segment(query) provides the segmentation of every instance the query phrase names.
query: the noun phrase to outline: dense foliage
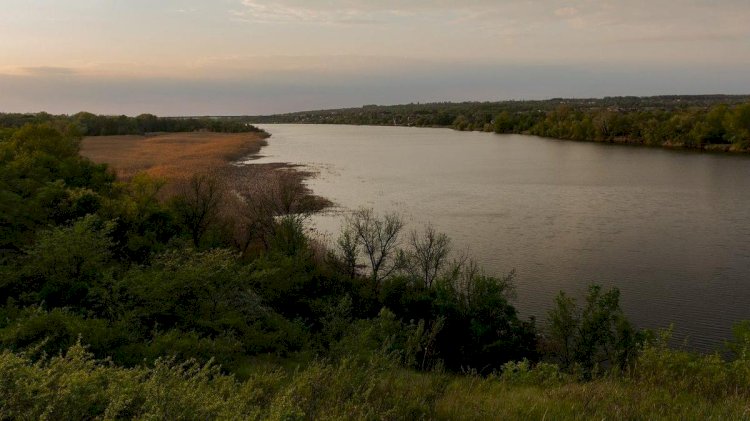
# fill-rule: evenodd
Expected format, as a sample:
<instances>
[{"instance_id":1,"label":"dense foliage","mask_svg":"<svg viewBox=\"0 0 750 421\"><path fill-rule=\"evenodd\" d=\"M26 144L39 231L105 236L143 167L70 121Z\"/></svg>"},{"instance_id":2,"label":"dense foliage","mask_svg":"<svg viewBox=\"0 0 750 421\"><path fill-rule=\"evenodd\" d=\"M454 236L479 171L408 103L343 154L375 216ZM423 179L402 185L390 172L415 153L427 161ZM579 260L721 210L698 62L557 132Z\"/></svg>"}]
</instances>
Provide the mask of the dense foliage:
<instances>
[{"instance_id":1,"label":"dense foliage","mask_svg":"<svg viewBox=\"0 0 750 421\"><path fill-rule=\"evenodd\" d=\"M750 151L750 96L735 96L713 95L707 96L609 97L601 99L553 99L541 101L521 101L411 104L391 106L366 106L359 108L313 111L249 118L253 122L391 125L426 127L451 127L458 130L527 134L571 140L623 143L727 151Z\"/></svg>"},{"instance_id":2,"label":"dense foliage","mask_svg":"<svg viewBox=\"0 0 750 421\"><path fill-rule=\"evenodd\" d=\"M259 419L279 420L300 419L376 419L557 420L606 419L621 420L746 419L749 398L750 360L744 358L728 363L716 355L702 356L670 350L659 343L645 349L639 360L641 365L624 377L603 377L582 383L550 364L508 363L491 376L453 375L438 372L422 373L402 369L388 356L377 355L364 362L345 359L335 363L314 362L294 372L261 366L241 380L223 373L216 365L182 362L164 357L151 365L127 369L94 359L82 346L74 345L61 355L35 361L24 355L6 351L0 352L0 419Z\"/></svg>"},{"instance_id":3,"label":"dense foliage","mask_svg":"<svg viewBox=\"0 0 750 421\"><path fill-rule=\"evenodd\" d=\"M740 324L729 348L736 357L733 361L669 350L663 337L654 339L630 326L619 305L619 291L592 286L582 305L561 293L544 326L520 317L513 306L513 273L500 277L486 275L470 259L453 256L449 239L429 226L405 236L397 214L378 215L364 208L349 216L337 243L326 248L305 232L307 197L281 170L276 178L242 191L227 189L208 175L197 175L166 201L158 193L165 182L140 175L125 183L117 182L105 166L93 164L78 155L79 134L46 124L7 129L0 143L0 239L0 419L164 418L281 419L353 418L373 419L527 417L549 413L559 419L581 413L600 417L611 408L613 397L581 406L578 398L612 389L626 400L619 408L621 417L683 417L687 414L740 414L750 393L750 370L747 355L750 325ZM509 394L519 401L508 404L501 394ZM643 387L655 393L644 401ZM685 382L685 374L701 380Z\"/></svg>"},{"instance_id":4,"label":"dense foliage","mask_svg":"<svg viewBox=\"0 0 750 421\"><path fill-rule=\"evenodd\" d=\"M289 182L268 183L262 195L258 189L239 198L206 174L194 177L168 201L158 199L163 182L141 175L124 184L115 181L104 165L95 165L78 155L78 137L73 133L62 133L47 125L28 125L18 129L2 144L3 241L0 292L5 299L0 326L0 344L10 349L55 355L81 340L97 358L110 357L115 363L129 366L170 354L205 362L212 358L228 371L239 373L247 370L249 357L263 355L286 357L290 355L325 356L353 353L360 355L386 347L400 355L405 364L417 368L444 366L453 370L472 368L491 370L512 359L536 358L536 325L520 319L509 300L510 280L487 276L465 262L439 261L428 284L418 276L419 255L399 243L403 223L394 214L381 217L365 210L349 222L360 230L352 245L378 254L378 264L363 269L357 252L350 268L343 264L338 249L327 251L304 233L304 195ZM373 244L382 229L389 230L390 242ZM245 228L243 242L236 241L236 232ZM241 209L231 214L225 208Z\"/></svg>"}]
</instances>

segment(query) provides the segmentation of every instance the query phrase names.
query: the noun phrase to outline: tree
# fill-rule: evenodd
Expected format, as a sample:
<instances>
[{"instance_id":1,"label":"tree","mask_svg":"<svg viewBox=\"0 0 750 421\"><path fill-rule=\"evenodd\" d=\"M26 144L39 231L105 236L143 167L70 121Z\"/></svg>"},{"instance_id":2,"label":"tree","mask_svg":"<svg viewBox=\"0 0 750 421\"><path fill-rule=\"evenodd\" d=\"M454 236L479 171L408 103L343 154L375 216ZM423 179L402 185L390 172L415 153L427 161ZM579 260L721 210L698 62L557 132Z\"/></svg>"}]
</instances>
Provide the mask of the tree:
<instances>
[{"instance_id":1,"label":"tree","mask_svg":"<svg viewBox=\"0 0 750 421\"><path fill-rule=\"evenodd\" d=\"M732 143L736 144L739 148L746 148L750 147L750 104L745 104L735 108L735 109L728 113L725 119L725 123L728 139Z\"/></svg>"},{"instance_id":2,"label":"tree","mask_svg":"<svg viewBox=\"0 0 750 421\"><path fill-rule=\"evenodd\" d=\"M90 290L95 287L105 278L107 266L111 258L112 241L109 236L114 224L102 222L97 216L89 215L66 227L58 227L42 232L39 236L35 245L28 251L22 268L23 284L17 286L17 292L25 294L35 294L36 298L50 307L65 306L77 306L83 304Z\"/></svg>"},{"instance_id":3,"label":"tree","mask_svg":"<svg viewBox=\"0 0 750 421\"><path fill-rule=\"evenodd\" d=\"M307 189L301 181L299 174L285 171L277 171L256 179L245 188L240 194L244 203L242 231L246 232L242 237L243 248L246 249L254 239L259 239L267 250L270 246L270 240L279 226L276 222L277 218L283 216L297 220L294 224L301 224L307 217L314 206L309 199Z\"/></svg>"},{"instance_id":4,"label":"tree","mask_svg":"<svg viewBox=\"0 0 750 421\"><path fill-rule=\"evenodd\" d=\"M495 117L493 124L493 128L495 133L511 133L513 130L513 122L510 115L507 110L505 110Z\"/></svg>"},{"instance_id":5,"label":"tree","mask_svg":"<svg viewBox=\"0 0 750 421\"><path fill-rule=\"evenodd\" d=\"M498 368L506 362L524 359L536 359L537 340L534 320L524 321L519 319L517 311L511 303L514 293L513 283L514 271L503 277L486 276L472 261L463 261L455 264L453 269L436 281L433 287L435 297L432 306L433 318L439 316L444 317L445 323L438 341L438 349L447 367L458 370L469 367L485 372Z\"/></svg>"},{"instance_id":6,"label":"tree","mask_svg":"<svg viewBox=\"0 0 750 421\"><path fill-rule=\"evenodd\" d=\"M304 227L304 221L291 215L284 215L274 221L274 226L273 235L270 239L270 250L290 257L302 255L304 251L309 250L309 246L308 239L305 234Z\"/></svg>"},{"instance_id":7,"label":"tree","mask_svg":"<svg viewBox=\"0 0 750 421\"><path fill-rule=\"evenodd\" d=\"M460 131L471 130L471 124L469 120L463 115L459 115L453 122L452 127L455 129Z\"/></svg>"},{"instance_id":8,"label":"tree","mask_svg":"<svg viewBox=\"0 0 750 421\"><path fill-rule=\"evenodd\" d=\"M111 188L113 176L107 173L105 166L94 164L78 155L80 138L70 129L63 133L48 124L42 125L26 125L14 131L10 138L0 142L0 254L17 253L32 242L33 233L37 228L57 223L67 223L71 220L94 211L98 206L98 194Z\"/></svg>"},{"instance_id":9,"label":"tree","mask_svg":"<svg viewBox=\"0 0 750 421\"><path fill-rule=\"evenodd\" d=\"M343 272L349 277L353 279L357 272L358 256L360 252L359 245L356 234L351 226L344 226L337 240L336 246L339 256L338 256L343 266Z\"/></svg>"},{"instance_id":10,"label":"tree","mask_svg":"<svg viewBox=\"0 0 750 421\"><path fill-rule=\"evenodd\" d=\"M738 322L737 322L732 326L733 340L726 342L726 346L734 355L738 360L746 360L750 359L750 320L743 320Z\"/></svg>"},{"instance_id":11,"label":"tree","mask_svg":"<svg viewBox=\"0 0 750 421\"><path fill-rule=\"evenodd\" d=\"M625 316L619 304L620 291L615 287L604 293L600 285L590 285L585 307L579 308L574 300L561 292L555 300L556 307L548 313L548 331L553 353L562 367L570 369L577 365L585 378L591 378L598 367L605 366L621 370L634 360L638 349L644 338L644 334L635 330Z\"/></svg>"},{"instance_id":12,"label":"tree","mask_svg":"<svg viewBox=\"0 0 750 421\"><path fill-rule=\"evenodd\" d=\"M574 341L576 337L579 323L576 304L574 299L568 296L561 290L555 300L555 308L548 313L548 321L551 339L554 341L554 351L560 363L563 367L570 367L574 361Z\"/></svg>"},{"instance_id":13,"label":"tree","mask_svg":"<svg viewBox=\"0 0 750 421\"><path fill-rule=\"evenodd\" d=\"M415 230L411 232L409 241L411 248L408 254L410 271L417 277L423 281L424 285L428 288L432 286L433 282L445 265L450 251L450 239L443 233L438 233L431 225L427 225L421 234Z\"/></svg>"},{"instance_id":14,"label":"tree","mask_svg":"<svg viewBox=\"0 0 750 421\"><path fill-rule=\"evenodd\" d=\"M373 210L364 208L354 212L347 220L348 225L361 245L369 263L371 279L375 288L378 289L381 282L403 266L403 254L399 249L399 236L405 224L399 214L389 213L381 217L376 216Z\"/></svg>"},{"instance_id":15,"label":"tree","mask_svg":"<svg viewBox=\"0 0 750 421\"><path fill-rule=\"evenodd\" d=\"M612 139L613 135L613 124L616 114L613 112L606 110L601 111L594 115L593 119L593 123L597 134L599 138L598 140L603 140L607 141Z\"/></svg>"},{"instance_id":16,"label":"tree","mask_svg":"<svg viewBox=\"0 0 750 421\"><path fill-rule=\"evenodd\" d=\"M62 160L66 158L78 158L78 153L80 145L80 138L75 137L65 136L59 131L47 124L48 125L27 125L16 131L11 139L11 144L17 154L45 154L58 160Z\"/></svg>"},{"instance_id":17,"label":"tree","mask_svg":"<svg viewBox=\"0 0 750 421\"><path fill-rule=\"evenodd\" d=\"M198 248L204 235L210 227L217 222L223 201L224 189L216 178L206 174L200 174L192 177L182 188L182 193L172 199L171 206L177 216L180 223L190 233L194 246Z\"/></svg>"},{"instance_id":18,"label":"tree","mask_svg":"<svg viewBox=\"0 0 750 421\"><path fill-rule=\"evenodd\" d=\"M110 200L105 201L99 213L106 219L115 221L116 225L112 237L116 244L116 252L118 258L144 262L152 257L154 253L164 250L167 243L179 233L179 228L174 219L174 215L159 199L165 180L151 177L145 173L138 173L128 183L115 183L115 191Z\"/></svg>"}]
</instances>

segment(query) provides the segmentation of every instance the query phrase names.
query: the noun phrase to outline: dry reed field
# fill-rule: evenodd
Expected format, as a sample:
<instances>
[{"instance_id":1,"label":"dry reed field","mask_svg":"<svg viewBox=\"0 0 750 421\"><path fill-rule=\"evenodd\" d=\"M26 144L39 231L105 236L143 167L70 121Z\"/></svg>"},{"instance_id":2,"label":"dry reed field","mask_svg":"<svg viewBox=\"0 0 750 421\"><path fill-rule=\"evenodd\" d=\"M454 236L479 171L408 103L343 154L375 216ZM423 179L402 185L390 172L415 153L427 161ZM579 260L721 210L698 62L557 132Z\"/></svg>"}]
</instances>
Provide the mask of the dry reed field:
<instances>
[{"instance_id":1,"label":"dry reed field","mask_svg":"<svg viewBox=\"0 0 750 421\"><path fill-rule=\"evenodd\" d=\"M234 236L243 237L242 225L246 223L247 215L259 210L248 207L251 202L257 207L278 207L278 202L289 202L282 206L284 212L313 212L331 205L326 199L315 196L305 185L304 180L315 175L294 165L283 163L232 165L236 161L256 153L266 144L267 133L245 133L235 134L200 132L158 134L143 136L101 136L84 138L81 145L81 154L97 163L107 163L121 181L127 181L141 172L166 183L160 187L157 197L161 200L167 200L177 195L190 197L195 194L195 177L207 176L215 182L221 197L223 218L237 225ZM224 194L231 191L237 194Z\"/></svg>"},{"instance_id":2,"label":"dry reed field","mask_svg":"<svg viewBox=\"0 0 750 421\"><path fill-rule=\"evenodd\" d=\"M109 164L120 180L128 180L138 173L144 172L154 177L162 178L170 182L178 182L198 173L221 173L231 162L256 152L265 144L265 135L260 133L228 133L192 132L190 133L171 133L142 136L101 136L84 138L81 145L81 154L95 162Z\"/></svg>"}]
</instances>

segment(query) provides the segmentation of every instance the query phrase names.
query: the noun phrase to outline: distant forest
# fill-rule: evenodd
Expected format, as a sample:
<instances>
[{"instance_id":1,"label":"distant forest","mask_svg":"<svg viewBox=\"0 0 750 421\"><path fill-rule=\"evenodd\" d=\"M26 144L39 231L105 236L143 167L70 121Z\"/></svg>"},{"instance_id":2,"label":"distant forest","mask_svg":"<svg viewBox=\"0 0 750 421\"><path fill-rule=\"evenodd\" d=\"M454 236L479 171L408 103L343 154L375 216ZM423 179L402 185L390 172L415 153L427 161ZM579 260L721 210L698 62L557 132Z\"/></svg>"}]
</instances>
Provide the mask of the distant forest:
<instances>
[{"instance_id":1,"label":"distant forest","mask_svg":"<svg viewBox=\"0 0 750 421\"><path fill-rule=\"evenodd\" d=\"M54 115L44 112L38 113L0 113L0 138L3 130L10 133L10 129L16 129L28 124L50 124L54 127L66 132L72 130L78 135L89 136L120 135L140 135L157 132L184 132L203 131L232 133L257 132L261 130L239 119L233 118L211 117L158 117L152 114L143 114L133 117L122 115L117 116L97 115L87 112L82 112L72 115Z\"/></svg>"},{"instance_id":2,"label":"distant forest","mask_svg":"<svg viewBox=\"0 0 750 421\"><path fill-rule=\"evenodd\" d=\"M235 133L261 131L252 124L275 123L338 124L452 128L461 131L480 131L511 134L525 134L569 140L632 144L716 151L750 152L750 95L683 95L677 96L628 97L533 100L524 101L415 103L389 106L371 105L355 108L308 111L261 116L160 117L150 114L142 114L136 117L99 115L83 112L71 115L54 115L46 113L0 113L0 137L11 128L19 128L27 124L50 124L59 130L86 136L111 135L140 135L157 132L181 132L204 131Z\"/></svg>"},{"instance_id":3,"label":"distant forest","mask_svg":"<svg viewBox=\"0 0 750 421\"><path fill-rule=\"evenodd\" d=\"M360 108L310 111L276 115L248 117L247 123L293 123L379 125L427 127L449 127L458 130L526 134L572 140L637 144L683 148L728 151L750 151L750 95L699 95L695 96L609 97L598 99L558 99L521 101L406 104L390 106L367 105Z\"/></svg>"}]
</instances>

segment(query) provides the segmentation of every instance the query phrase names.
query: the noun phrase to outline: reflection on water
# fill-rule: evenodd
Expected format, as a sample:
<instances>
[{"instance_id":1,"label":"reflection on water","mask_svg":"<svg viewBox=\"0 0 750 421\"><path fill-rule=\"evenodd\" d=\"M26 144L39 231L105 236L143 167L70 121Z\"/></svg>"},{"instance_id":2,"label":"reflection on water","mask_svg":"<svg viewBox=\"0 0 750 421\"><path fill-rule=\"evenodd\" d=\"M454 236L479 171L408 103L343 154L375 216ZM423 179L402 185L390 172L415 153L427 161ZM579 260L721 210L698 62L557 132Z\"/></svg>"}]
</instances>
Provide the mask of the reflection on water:
<instances>
[{"instance_id":1,"label":"reflection on water","mask_svg":"<svg viewBox=\"0 0 750 421\"><path fill-rule=\"evenodd\" d=\"M452 238L456 249L467 250L491 273L502 274L516 268L519 310L543 320L558 290L581 294L591 281L621 288L624 308L634 322L643 327L662 327L674 323L677 336L687 336L693 346L709 350L726 337L733 322L750 318L750 161L749 157L706 154L550 140L527 136L456 132L444 129L309 125L265 125L272 136L259 162L289 162L305 164L320 174L308 183L315 193L333 200L343 210L366 206L380 211L395 210L404 215L412 228L429 221ZM338 230L341 211L315 217L316 229L332 238Z\"/></svg>"}]
</instances>

